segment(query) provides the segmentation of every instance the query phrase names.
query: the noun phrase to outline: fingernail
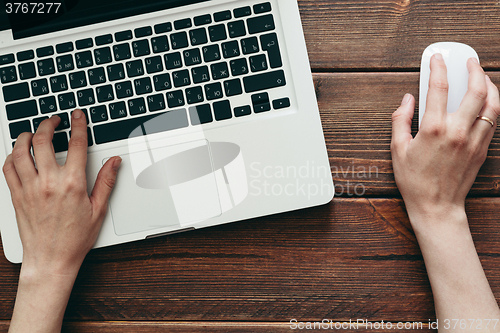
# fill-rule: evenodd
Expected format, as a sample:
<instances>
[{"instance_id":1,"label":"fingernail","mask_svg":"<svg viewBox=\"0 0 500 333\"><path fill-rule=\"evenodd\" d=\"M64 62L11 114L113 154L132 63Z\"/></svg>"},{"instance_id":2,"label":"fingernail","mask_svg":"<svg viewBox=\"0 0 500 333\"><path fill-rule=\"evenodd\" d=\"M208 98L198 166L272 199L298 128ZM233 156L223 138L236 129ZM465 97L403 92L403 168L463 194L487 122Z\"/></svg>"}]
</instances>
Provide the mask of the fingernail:
<instances>
[{"instance_id":1,"label":"fingernail","mask_svg":"<svg viewBox=\"0 0 500 333\"><path fill-rule=\"evenodd\" d=\"M435 56L435 59L439 60L443 60L443 58L441 54L439 53L437 53L433 56Z\"/></svg>"},{"instance_id":2,"label":"fingernail","mask_svg":"<svg viewBox=\"0 0 500 333\"><path fill-rule=\"evenodd\" d=\"M490 77L487 75L485 75L487 81L492 82Z\"/></svg>"},{"instance_id":3,"label":"fingernail","mask_svg":"<svg viewBox=\"0 0 500 333\"><path fill-rule=\"evenodd\" d=\"M472 57L474 58L470 58L474 60L473 61L477 64L479 64L479 62L476 58Z\"/></svg>"},{"instance_id":4,"label":"fingernail","mask_svg":"<svg viewBox=\"0 0 500 333\"><path fill-rule=\"evenodd\" d=\"M78 119L82 117L83 112L81 110L77 109L73 112L73 117L76 119Z\"/></svg>"},{"instance_id":5,"label":"fingernail","mask_svg":"<svg viewBox=\"0 0 500 333\"><path fill-rule=\"evenodd\" d=\"M406 93L402 101L401 106L405 105L409 102L411 98L411 94L407 93L407 95Z\"/></svg>"},{"instance_id":6,"label":"fingernail","mask_svg":"<svg viewBox=\"0 0 500 333\"><path fill-rule=\"evenodd\" d=\"M114 171L117 171L122 161L122 158L118 156L114 161L112 167Z\"/></svg>"}]
</instances>

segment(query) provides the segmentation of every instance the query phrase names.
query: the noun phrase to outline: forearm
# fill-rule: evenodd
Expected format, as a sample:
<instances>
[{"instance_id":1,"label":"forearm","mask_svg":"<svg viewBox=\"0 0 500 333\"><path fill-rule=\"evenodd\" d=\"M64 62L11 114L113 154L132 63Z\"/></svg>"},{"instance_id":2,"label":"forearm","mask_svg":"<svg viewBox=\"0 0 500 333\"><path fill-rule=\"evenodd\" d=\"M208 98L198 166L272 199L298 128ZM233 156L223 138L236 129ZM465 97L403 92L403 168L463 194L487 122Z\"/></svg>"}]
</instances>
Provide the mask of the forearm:
<instances>
[{"instance_id":1,"label":"forearm","mask_svg":"<svg viewBox=\"0 0 500 333\"><path fill-rule=\"evenodd\" d=\"M18 289L14 311L9 331L10 333L27 332L33 333L36 332L60 332L66 306L69 299L76 276L76 274L64 275L46 274L22 269L20 276Z\"/></svg>"},{"instance_id":2,"label":"forearm","mask_svg":"<svg viewBox=\"0 0 500 333\"><path fill-rule=\"evenodd\" d=\"M442 218L438 218L424 222L412 220L416 234L425 262L434 297L437 318L439 322L440 331L454 331L467 332L472 331L476 328L482 332L500 332L500 322L494 320L500 319L500 310L484 273L471 236L465 211L459 211ZM458 324L457 319L467 323L465 329ZM486 330L486 324L488 319L492 320Z\"/></svg>"}]
</instances>

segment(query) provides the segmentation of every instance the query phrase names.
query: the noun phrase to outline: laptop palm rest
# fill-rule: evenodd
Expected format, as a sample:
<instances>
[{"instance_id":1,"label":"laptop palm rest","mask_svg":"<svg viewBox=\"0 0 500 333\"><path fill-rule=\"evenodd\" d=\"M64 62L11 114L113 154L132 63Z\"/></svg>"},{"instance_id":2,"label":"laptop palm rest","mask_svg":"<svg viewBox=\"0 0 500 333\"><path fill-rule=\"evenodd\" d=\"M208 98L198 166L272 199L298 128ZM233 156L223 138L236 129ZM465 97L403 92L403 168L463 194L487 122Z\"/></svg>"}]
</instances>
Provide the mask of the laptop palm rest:
<instances>
[{"instance_id":1,"label":"laptop palm rest","mask_svg":"<svg viewBox=\"0 0 500 333\"><path fill-rule=\"evenodd\" d=\"M191 142L178 144L151 149L137 150L129 154L121 155L122 161L113 193L110 199L110 209L116 235L122 235L163 228L184 228L194 223L218 216L222 213L210 148L206 140L198 140Z\"/></svg>"}]
</instances>

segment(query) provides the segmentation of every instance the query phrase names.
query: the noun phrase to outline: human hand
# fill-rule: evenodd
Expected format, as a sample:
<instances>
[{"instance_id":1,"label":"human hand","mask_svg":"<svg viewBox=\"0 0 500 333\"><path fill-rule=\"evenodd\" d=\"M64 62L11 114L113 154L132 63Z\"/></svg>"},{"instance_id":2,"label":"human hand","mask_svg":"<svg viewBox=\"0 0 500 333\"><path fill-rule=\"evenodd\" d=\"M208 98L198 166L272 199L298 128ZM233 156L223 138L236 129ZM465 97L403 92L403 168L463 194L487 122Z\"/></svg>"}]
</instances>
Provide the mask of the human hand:
<instances>
[{"instance_id":1,"label":"human hand","mask_svg":"<svg viewBox=\"0 0 500 333\"><path fill-rule=\"evenodd\" d=\"M437 217L464 211L465 198L471 187L481 166L486 158L489 144L496 128L496 120L500 112L499 90L485 74L476 60L469 58L467 65L469 72L468 90L457 112L451 114L447 114L448 85L446 67L441 55L436 55L431 58L431 71L426 109L419 132L412 139L411 124L414 112L415 100L412 95L406 95L402 104L392 116L393 130L391 149L396 182L405 202L410 219L414 228L431 216ZM493 120L494 126L483 120L477 119L478 114Z\"/></svg>"},{"instance_id":2,"label":"human hand","mask_svg":"<svg viewBox=\"0 0 500 333\"><path fill-rule=\"evenodd\" d=\"M53 117L42 122L34 135L30 133L22 133L18 138L12 154L7 157L3 169L12 197L23 247L23 266L22 273L68 275L75 277L85 256L95 243L107 208L107 202L115 181L117 172L121 159L117 157L111 159L101 168L90 198L87 192L87 184L85 171L87 159L87 135L86 120L82 111L76 110L72 113L71 135L66 163L61 167L56 161L52 141L53 134L60 121L60 117ZM35 166L30 150L32 145L36 162Z\"/></svg>"}]
</instances>

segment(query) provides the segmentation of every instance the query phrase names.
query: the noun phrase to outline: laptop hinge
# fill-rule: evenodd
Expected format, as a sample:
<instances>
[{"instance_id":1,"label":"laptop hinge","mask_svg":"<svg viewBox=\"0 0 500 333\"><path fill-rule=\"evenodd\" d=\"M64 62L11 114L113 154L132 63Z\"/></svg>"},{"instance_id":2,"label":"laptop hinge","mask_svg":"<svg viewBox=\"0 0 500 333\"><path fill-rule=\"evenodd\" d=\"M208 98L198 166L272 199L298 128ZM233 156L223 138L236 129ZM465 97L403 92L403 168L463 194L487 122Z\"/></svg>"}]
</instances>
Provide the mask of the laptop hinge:
<instances>
[{"instance_id":1,"label":"laptop hinge","mask_svg":"<svg viewBox=\"0 0 500 333\"><path fill-rule=\"evenodd\" d=\"M147 236L145 239L150 239L165 236L179 233L189 231L195 230L195 228L194 227L190 227L188 228L182 229L173 231L156 234Z\"/></svg>"}]
</instances>

